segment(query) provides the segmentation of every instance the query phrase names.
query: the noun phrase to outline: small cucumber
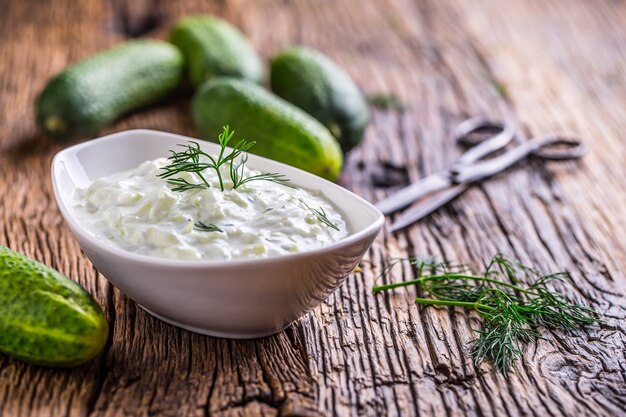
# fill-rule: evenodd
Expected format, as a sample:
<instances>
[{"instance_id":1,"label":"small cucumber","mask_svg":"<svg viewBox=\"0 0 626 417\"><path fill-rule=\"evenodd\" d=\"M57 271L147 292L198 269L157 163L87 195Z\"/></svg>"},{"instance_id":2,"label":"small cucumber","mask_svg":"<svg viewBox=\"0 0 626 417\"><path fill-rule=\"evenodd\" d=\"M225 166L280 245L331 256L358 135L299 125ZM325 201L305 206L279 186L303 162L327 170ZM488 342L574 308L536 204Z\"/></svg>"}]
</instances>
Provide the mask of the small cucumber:
<instances>
[{"instance_id":1,"label":"small cucumber","mask_svg":"<svg viewBox=\"0 0 626 417\"><path fill-rule=\"evenodd\" d=\"M333 181L337 177L342 165L343 157L339 144L327 129L310 115L259 86L250 82L229 78L217 78L202 85L195 94L192 103L192 113L195 124L204 139L215 141L224 125L228 125L237 133L237 137L256 142L250 151L262 156L292 165Z\"/></svg>"},{"instance_id":2,"label":"small cucumber","mask_svg":"<svg viewBox=\"0 0 626 417\"><path fill-rule=\"evenodd\" d=\"M39 126L47 133L55 137L64 138L94 134L123 114L156 101L174 90L182 80L184 64L182 55L178 49L172 45L164 42L151 40L136 40L125 43L102 52L67 68L49 81L37 100L36 109L36 119Z\"/></svg>"},{"instance_id":3,"label":"small cucumber","mask_svg":"<svg viewBox=\"0 0 626 417\"><path fill-rule=\"evenodd\" d=\"M196 86L216 76L227 76L247 79L254 82L260 82L262 78L262 65L259 57L249 42L239 30L225 21L211 16L199 15L186 17L178 21L172 29L169 36L170 41L180 49L184 54L191 82Z\"/></svg>"},{"instance_id":4,"label":"small cucumber","mask_svg":"<svg viewBox=\"0 0 626 417\"><path fill-rule=\"evenodd\" d=\"M327 127L339 141L345 153L356 146L361 142L369 118L367 102L357 86L347 73L325 55L312 49L297 47L283 52L271 60L271 88L274 93L309 113Z\"/></svg>"},{"instance_id":5,"label":"small cucumber","mask_svg":"<svg viewBox=\"0 0 626 417\"><path fill-rule=\"evenodd\" d=\"M19 359L36 364L62 367L79 365L95 357L103 348L108 336L108 324L100 308L84 289L59 272L19 253L0 245L0 351Z\"/></svg>"}]
</instances>

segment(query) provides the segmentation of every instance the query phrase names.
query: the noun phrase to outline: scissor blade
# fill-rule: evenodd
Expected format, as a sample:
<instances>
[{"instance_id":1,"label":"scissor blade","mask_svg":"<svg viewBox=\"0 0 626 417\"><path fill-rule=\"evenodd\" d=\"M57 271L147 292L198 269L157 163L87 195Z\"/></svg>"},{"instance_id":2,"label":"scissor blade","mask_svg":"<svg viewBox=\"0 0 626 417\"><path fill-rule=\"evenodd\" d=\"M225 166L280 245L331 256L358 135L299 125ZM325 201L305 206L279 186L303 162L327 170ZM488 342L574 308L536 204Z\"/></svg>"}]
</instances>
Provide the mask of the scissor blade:
<instances>
[{"instance_id":1,"label":"scissor blade","mask_svg":"<svg viewBox=\"0 0 626 417\"><path fill-rule=\"evenodd\" d=\"M404 188L376 203L376 207L384 214L389 214L402 208L407 206L413 202L430 193L444 189L452 184L449 178L445 173L436 173L424 178L409 186Z\"/></svg>"},{"instance_id":2,"label":"scissor blade","mask_svg":"<svg viewBox=\"0 0 626 417\"><path fill-rule=\"evenodd\" d=\"M420 220L424 217L448 203L468 188L469 184L460 184L440 193L440 194L417 205L403 212L398 218L390 227L390 232L394 232L403 229L412 224Z\"/></svg>"}]
</instances>

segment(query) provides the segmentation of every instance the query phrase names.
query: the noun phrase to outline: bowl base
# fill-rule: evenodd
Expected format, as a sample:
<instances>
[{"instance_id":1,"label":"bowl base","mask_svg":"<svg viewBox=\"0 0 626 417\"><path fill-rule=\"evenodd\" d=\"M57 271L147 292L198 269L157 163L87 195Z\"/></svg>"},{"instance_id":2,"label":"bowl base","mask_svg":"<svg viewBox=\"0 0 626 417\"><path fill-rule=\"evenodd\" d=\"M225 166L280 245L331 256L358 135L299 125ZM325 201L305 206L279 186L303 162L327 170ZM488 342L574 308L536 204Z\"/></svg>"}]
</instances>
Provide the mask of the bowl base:
<instances>
[{"instance_id":1,"label":"bowl base","mask_svg":"<svg viewBox=\"0 0 626 417\"><path fill-rule=\"evenodd\" d=\"M282 332L292 324L290 323L283 327L275 330L251 333L231 332L216 331L207 328L203 328L187 325L165 317L154 312L145 307L140 304L138 304L142 309L151 315L162 321L180 328L196 333L209 336L232 339L250 339L267 337Z\"/></svg>"}]
</instances>

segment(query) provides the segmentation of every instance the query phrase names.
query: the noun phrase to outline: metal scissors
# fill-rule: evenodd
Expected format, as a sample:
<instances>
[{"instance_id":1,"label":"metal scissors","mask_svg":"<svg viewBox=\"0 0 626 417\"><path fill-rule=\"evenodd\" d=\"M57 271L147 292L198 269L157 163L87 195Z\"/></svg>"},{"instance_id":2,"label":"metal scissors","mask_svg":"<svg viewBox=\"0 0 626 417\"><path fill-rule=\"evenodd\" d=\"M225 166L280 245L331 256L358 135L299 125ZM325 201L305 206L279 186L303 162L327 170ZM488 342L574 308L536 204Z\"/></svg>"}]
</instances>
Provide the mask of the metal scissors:
<instances>
[{"instance_id":1,"label":"metal scissors","mask_svg":"<svg viewBox=\"0 0 626 417\"><path fill-rule=\"evenodd\" d=\"M390 214L430 194L438 192L435 196L419 203L403 212L389 228L392 233L412 224L446 204L466 190L472 183L480 181L504 170L531 155L546 160L563 160L580 158L586 151L586 146L581 141L554 135L535 137L497 156L492 155L498 152L504 150L516 136L516 125L512 122L501 122L482 117L477 117L466 120L458 125L454 133L456 141L471 147L447 169L430 175L411 185L379 201L375 206L385 214ZM484 131L496 132L490 135L478 135Z\"/></svg>"}]
</instances>

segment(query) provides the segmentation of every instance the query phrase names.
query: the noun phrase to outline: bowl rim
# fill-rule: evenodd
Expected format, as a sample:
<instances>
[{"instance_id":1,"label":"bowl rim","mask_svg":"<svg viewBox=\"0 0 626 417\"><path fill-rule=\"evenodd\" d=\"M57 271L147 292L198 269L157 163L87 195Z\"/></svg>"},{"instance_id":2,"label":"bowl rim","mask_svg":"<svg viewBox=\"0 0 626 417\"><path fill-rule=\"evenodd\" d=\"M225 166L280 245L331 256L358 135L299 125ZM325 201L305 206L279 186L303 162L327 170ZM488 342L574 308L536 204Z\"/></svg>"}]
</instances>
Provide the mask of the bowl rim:
<instances>
[{"instance_id":1,"label":"bowl rim","mask_svg":"<svg viewBox=\"0 0 626 417\"><path fill-rule=\"evenodd\" d=\"M79 242L84 240L96 249L131 262L168 267L181 267L197 269L263 265L287 260L294 261L301 259L325 254L351 245L373 234L372 241L378 235L384 223L384 215L371 203L349 190L323 178L290 165L257 155L251 154L252 160L263 161L297 171L298 175L312 177L330 187L348 194L377 215L375 220L358 232L349 234L345 237L329 245L306 251L262 258L248 258L224 260L190 260L163 258L135 253L123 249L105 240L100 239L78 222L71 210L65 203L61 195L61 190L56 172L59 165L67 156L74 155L81 150L103 143L114 142L122 140L127 141L124 136L130 134L138 134L149 133L184 141L197 140L207 144L213 143L187 136L153 129L130 129L117 132L76 144L61 150L54 155L51 164L51 180L56 203L64 219Z\"/></svg>"}]
</instances>

